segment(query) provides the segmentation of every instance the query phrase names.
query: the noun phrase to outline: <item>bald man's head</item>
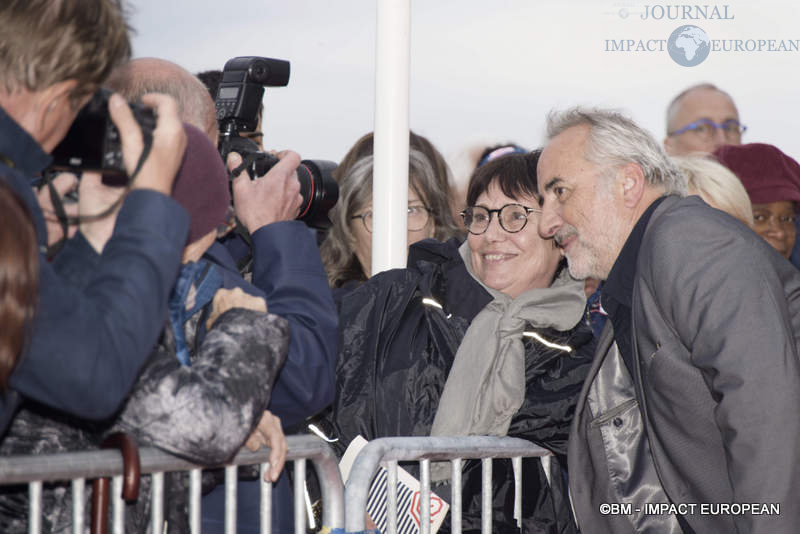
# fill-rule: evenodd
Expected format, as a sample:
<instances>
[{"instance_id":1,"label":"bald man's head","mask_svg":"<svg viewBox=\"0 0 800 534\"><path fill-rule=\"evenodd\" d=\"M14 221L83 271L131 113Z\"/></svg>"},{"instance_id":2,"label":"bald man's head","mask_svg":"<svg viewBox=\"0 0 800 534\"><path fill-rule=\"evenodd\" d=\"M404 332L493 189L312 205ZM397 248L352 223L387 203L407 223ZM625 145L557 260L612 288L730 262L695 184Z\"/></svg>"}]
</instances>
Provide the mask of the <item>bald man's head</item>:
<instances>
[{"instance_id":1,"label":"bald man's head","mask_svg":"<svg viewBox=\"0 0 800 534\"><path fill-rule=\"evenodd\" d=\"M741 144L741 132L733 129L729 132L717 127L711 128L707 126L703 129L682 132L681 129L703 119L719 125L734 120L737 126L739 118L738 111L731 96L712 84L703 83L688 88L675 97L667 109L667 135L664 141L664 147L669 155L685 155L697 152L708 153L725 144Z\"/></svg>"},{"instance_id":2,"label":"bald man's head","mask_svg":"<svg viewBox=\"0 0 800 534\"><path fill-rule=\"evenodd\" d=\"M130 101L138 100L144 94L154 92L169 94L177 100L181 119L203 130L216 145L218 137L218 130L214 102L204 84L187 70L172 62L156 58L137 58L116 69L106 83L109 88L119 93Z\"/></svg>"}]
</instances>

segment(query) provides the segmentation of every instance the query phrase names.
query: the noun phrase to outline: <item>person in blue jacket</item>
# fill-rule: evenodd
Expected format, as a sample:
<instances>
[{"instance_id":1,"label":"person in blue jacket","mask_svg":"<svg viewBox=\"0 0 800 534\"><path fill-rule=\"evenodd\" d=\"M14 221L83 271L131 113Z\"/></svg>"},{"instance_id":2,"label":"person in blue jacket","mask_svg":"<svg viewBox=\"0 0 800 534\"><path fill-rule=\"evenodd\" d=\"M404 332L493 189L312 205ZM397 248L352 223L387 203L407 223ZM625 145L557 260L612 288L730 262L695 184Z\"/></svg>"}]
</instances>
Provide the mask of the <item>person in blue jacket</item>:
<instances>
[{"instance_id":1,"label":"person in blue jacket","mask_svg":"<svg viewBox=\"0 0 800 534\"><path fill-rule=\"evenodd\" d=\"M249 294L265 298L269 312L288 320L290 331L289 353L274 385L268 409L281 420L284 429L295 428L330 404L334 395L334 371L338 347L338 317L313 233L301 222L295 220L301 201L295 170L301 160L296 153L286 152L267 174L254 180L243 174L231 181L236 216L249 235L249 245L237 234L230 233L224 242L215 242L203 257L217 265L226 289L239 287ZM136 100L145 92L156 88L173 96L182 104L182 119L204 130L216 142L216 114L213 100L202 83L179 65L157 58L138 58L114 70L107 85L130 100ZM237 528L239 532L259 531L259 481L243 479L238 485L238 509ZM284 474L273 489L273 532L293 532L293 513L291 503L291 485ZM204 532L222 531L224 527L224 486L219 486L202 500ZM252 254L252 269L249 282L243 278L237 264L240 254ZM234 168L240 164L239 155L233 155L228 168Z\"/></svg>"},{"instance_id":2,"label":"person in blue jacket","mask_svg":"<svg viewBox=\"0 0 800 534\"><path fill-rule=\"evenodd\" d=\"M142 102L156 109L158 117L151 148L138 173L133 172L143 151L142 133L124 99L114 95L108 109L120 133L127 172L135 174L129 194L122 205L114 233L86 290L69 288L40 253L40 280L38 309L27 345L0 400L0 436L4 432L24 397L82 418L101 419L112 415L126 396L162 328L168 297L176 276L188 227L188 214L168 196L185 147L185 138L173 99L152 94ZM0 118L0 174L30 209L41 251L47 246L47 226L30 181L52 162L49 153L60 143L81 107L113 68L130 55L130 43L121 5L113 0L64 0L60 2L0 2Z\"/></svg>"}]
</instances>

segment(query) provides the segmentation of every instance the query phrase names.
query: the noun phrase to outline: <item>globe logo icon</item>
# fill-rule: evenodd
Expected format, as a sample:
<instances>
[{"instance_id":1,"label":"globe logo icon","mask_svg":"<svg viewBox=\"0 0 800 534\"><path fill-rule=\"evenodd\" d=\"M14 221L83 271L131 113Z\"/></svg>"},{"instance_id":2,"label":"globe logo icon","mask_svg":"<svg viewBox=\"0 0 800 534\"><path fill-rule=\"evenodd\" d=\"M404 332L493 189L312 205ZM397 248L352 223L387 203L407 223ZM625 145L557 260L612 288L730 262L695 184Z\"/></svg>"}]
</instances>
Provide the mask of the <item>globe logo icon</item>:
<instances>
[{"instance_id":1,"label":"globe logo icon","mask_svg":"<svg viewBox=\"0 0 800 534\"><path fill-rule=\"evenodd\" d=\"M710 50L710 40L708 36L702 29L697 26L691 25L685 25L679 27L673 31L668 40L668 51L671 58L680 65L686 67L693 67L699 65L708 57Z\"/></svg>"},{"instance_id":2,"label":"globe logo icon","mask_svg":"<svg viewBox=\"0 0 800 534\"><path fill-rule=\"evenodd\" d=\"M629 13L627 9L626 8L622 8L618 13L620 17L624 19L628 17Z\"/></svg>"}]
</instances>

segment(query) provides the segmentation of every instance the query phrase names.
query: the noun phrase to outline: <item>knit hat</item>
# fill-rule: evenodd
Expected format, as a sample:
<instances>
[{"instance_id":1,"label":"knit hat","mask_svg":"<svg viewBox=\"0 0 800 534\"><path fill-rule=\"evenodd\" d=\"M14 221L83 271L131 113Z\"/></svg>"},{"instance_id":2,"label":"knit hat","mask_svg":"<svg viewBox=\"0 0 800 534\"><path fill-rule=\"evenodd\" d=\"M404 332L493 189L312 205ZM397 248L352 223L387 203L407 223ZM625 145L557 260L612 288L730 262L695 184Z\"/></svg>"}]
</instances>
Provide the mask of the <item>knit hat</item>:
<instances>
[{"instance_id":1,"label":"knit hat","mask_svg":"<svg viewBox=\"0 0 800 534\"><path fill-rule=\"evenodd\" d=\"M205 235L225 222L230 205L229 179L227 171L215 146L203 131L191 125L184 123L187 140L185 153L173 187L172 197L188 211L191 219L189 235L187 243L192 243Z\"/></svg>"},{"instance_id":2,"label":"knit hat","mask_svg":"<svg viewBox=\"0 0 800 534\"><path fill-rule=\"evenodd\" d=\"M718 148L714 153L719 162L732 171L742 182L753 204L761 204L779 201L792 201L795 205L795 211L800 207L800 165L792 158L785 154L775 146L761 143L752 143L737 146L733 145L725 145Z\"/></svg>"}]
</instances>

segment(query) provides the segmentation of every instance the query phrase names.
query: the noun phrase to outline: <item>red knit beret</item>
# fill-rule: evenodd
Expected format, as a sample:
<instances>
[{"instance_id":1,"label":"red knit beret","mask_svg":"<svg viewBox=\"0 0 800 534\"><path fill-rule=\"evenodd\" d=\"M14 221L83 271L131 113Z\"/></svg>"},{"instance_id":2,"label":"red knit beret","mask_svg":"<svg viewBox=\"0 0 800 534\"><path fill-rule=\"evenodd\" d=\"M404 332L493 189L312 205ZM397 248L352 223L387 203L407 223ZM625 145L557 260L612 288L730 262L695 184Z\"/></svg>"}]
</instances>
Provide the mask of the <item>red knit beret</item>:
<instances>
[{"instance_id":1,"label":"red knit beret","mask_svg":"<svg viewBox=\"0 0 800 534\"><path fill-rule=\"evenodd\" d=\"M796 211L800 205L800 165L792 158L785 154L775 146L761 143L751 143L742 145L725 145L718 148L714 153L719 162L732 171L742 182L753 204L762 204L780 201L794 201Z\"/></svg>"},{"instance_id":2,"label":"red knit beret","mask_svg":"<svg viewBox=\"0 0 800 534\"><path fill-rule=\"evenodd\" d=\"M227 171L215 146L203 131L189 124L184 124L187 140L186 150L173 187L172 197L188 211L191 219L189 235L187 243L191 243L202 237L225 222L230 204L230 196Z\"/></svg>"}]
</instances>

